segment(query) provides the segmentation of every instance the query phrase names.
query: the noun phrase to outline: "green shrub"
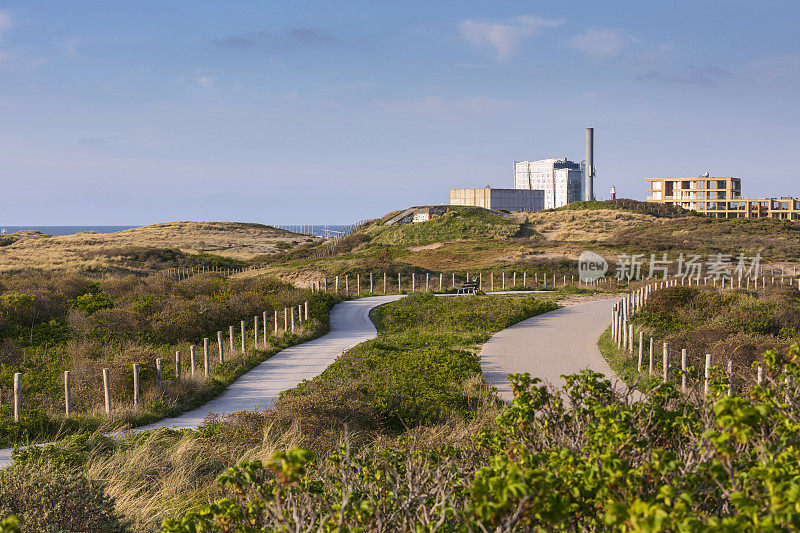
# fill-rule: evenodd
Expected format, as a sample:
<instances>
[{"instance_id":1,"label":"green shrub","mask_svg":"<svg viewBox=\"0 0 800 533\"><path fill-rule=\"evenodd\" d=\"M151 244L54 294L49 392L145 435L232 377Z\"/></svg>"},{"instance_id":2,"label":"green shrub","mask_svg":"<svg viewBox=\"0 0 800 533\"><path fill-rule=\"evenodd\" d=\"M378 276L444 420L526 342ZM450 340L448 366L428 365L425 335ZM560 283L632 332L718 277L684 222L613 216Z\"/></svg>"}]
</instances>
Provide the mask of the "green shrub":
<instances>
[{"instance_id":1,"label":"green shrub","mask_svg":"<svg viewBox=\"0 0 800 533\"><path fill-rule=\"evenodd\" d=\"M800 530L800 449L797 422L800 411L800 348L794 346L784 358L771 351L763 355L765 386L755 386L741 396L727 396L727 378L715 368L709 396L698 400L683 397L670 382L656 387L644 398L633 402L601 375L588 370L566 377L566 385L558 389L547 388L526 374L510 376L515 399L498 417L495 425L478 434L472 444L460 449L449 447L425 449L406 439L355 452L345 445L320 461L310 451L297 448L275 453L270 463L244 462L219 476L218 483L225 497L163 524L164 532L229 531L374 531L386 527L406 531L772 531Z\"/></svg>"},{"instance_id":2,"label":"green shrub","mask_svg":"<svg viewBox=\"0 0 800 533\"><path fill-rule=\"evenodd\" d=\"M114 509L114 501L105 492L102 483L88 480L85 476L66 466L43 463L27 463L12 466L0 472L0 516L16 515L21 518L23 532L82 532L86 531L107 532L126 531L125 525Z\"/></svg>"},{"instance_id":3,"label":"green shrub","mask_svg":"<svg viewBox=\"0 0 800 533\"><path fill-rule=\"evenodd\" d=\"M101 294L87 293L70 301L71 307L82 310L89 314L91 314L99 310L104 309L112 308L114 305L113 301Z\"/></svg>"},{"instance_id":4,"label":"green shrub","mask_svg":"<svg viewBox=\"0 0 800 533\"><path fill-rule=\"evenodd\" d=\"M373 313L379 332L378 338L361 344L345 353L321 375L284 394L281 401L293 397L292 406L303 410L303 397L310 403L346 404L354 406L354 412L362 413L365 407L372 411L383 429L395 432L450 417L470 417L474 409L471 396L464 388L481 373L476 348L494 333L521 320L557 308L557 304L528 297L475 297L441 298L425 293L419 293L380 307ZM360 415L359 419L368 420L372 417Z\"/></svg>"}]
</instances>

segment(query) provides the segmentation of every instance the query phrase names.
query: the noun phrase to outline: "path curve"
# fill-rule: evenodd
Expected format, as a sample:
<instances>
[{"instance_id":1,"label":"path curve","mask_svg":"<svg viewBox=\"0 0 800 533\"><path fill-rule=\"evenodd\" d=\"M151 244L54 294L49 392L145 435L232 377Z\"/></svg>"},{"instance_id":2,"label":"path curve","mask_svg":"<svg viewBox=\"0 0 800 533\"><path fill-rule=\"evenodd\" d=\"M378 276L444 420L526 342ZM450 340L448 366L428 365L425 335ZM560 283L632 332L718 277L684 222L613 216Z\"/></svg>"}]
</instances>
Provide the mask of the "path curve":
<instances>
[{"instance_id":1,"label":"path curve","mask_svg":"<svg viewBox=\"0 0 800 533\"><path fill-rule=\"evenodd\" d=\"M506 401L514 400L507 376L512 373L527 373L555 386L562 386L566 382L561 376L589 369L602 373L612 380L615 375L597 346L598 339L609 325L612 307L619 299L613 298L568 306L524 320L493 335L481 350L480 364L487 383L496 388L499 396Z\"/></svg>"},{"instance_id":2,"label":"path curve","mask_svg":"<svg viewBox=\"0 0 800 533\"><path fill-rule=\"evenodd\" d=\"M330 317L331 328L328 333L316 339L284 349L243 375L225 389L223 393L198 408L175 417L167 418L153 424L136 428L133 431L142 431L159 427L165 427L178 429L199 427L210 412L221 414L274 406L280 392L293 388L305 379L310 379L322 373L339 355L360 343L377 336L377 331L369 317L370 311L378 306L400 299L404 295L390 295L363 298L341 302L332 309ZM0 453L0 468L10 465L12 449L2 449Z\"/></svg>"}]
</instances>

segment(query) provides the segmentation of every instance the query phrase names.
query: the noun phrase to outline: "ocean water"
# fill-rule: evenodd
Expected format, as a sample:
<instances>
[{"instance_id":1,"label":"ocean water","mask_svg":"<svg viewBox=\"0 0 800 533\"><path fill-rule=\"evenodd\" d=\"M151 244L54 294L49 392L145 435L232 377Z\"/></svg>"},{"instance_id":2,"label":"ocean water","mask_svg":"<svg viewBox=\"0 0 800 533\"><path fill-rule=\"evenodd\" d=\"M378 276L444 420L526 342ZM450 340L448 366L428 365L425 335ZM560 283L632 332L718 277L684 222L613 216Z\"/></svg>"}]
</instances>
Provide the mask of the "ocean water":
<instances>
[{"instance_id":1,"label":"ocean water","mask_svg":"<svg viewBox=\"0 0 800 533\"><path fill-rule=\"evenodd\" d=\"M28 230L33 230L38 231L44 234L53 236L70 235L82 232L94 231L100 233L112 233L134 228L139 226L4 226L0 226L0 233L5 229L7 234L19 231Z\"/></svg>"}]
</instances>

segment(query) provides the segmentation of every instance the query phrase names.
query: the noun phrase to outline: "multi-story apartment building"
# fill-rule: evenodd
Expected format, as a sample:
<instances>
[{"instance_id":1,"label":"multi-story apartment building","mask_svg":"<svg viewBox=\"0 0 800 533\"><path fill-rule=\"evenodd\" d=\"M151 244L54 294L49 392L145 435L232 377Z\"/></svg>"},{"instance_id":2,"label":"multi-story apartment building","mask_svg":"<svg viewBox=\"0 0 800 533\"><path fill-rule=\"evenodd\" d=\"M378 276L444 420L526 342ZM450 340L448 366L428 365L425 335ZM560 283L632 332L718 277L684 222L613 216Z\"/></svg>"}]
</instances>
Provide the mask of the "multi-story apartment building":
<instances>
[{"instance_id":1,"label":"multi-story apartment building","mask_svg":"<svg viewBox=\"0 0 800 533\"><path fill-rule=\"evenodd\" d=\"M766 217L783 219L800 220L800 200L788 197L778 198L764 198L750 199L741 197L741 179L729 177L710 177L706 175L695 178L648 178L647 201L678 206L717 218L751 218Z\"/></svg>"},{"instance_id":2,"label":"multi-story apartment building","mask_svg":"<svg viewBox=\"0 0 800 533\"><path fill-rule=\"evenodd\" d=\"M560 207L574 201L578 201L582 199L584 176L584 169L582 163L575 163L566 159L557 159L551 158L537 161L515 161L514 166L514 188L520 190L542 190L544 194L544 209L548 209Z\"/></svg>"}]
</instances>

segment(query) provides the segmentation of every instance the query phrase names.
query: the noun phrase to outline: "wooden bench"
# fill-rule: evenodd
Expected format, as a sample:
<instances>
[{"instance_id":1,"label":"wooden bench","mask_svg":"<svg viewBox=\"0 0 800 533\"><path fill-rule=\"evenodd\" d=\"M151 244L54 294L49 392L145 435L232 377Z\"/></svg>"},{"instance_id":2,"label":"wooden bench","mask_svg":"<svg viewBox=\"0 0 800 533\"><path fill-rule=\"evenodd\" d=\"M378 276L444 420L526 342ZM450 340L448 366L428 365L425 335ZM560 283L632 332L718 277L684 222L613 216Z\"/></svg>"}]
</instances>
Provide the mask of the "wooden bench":
<instances>
[{"instance_id":1,"label":"wooden bench","mask_svg":"<svg viewBox=\"0 0 800 533\"><path fill-rule=\"evenodd\" d=\"M456 292L457 296L460 295L476 295L480 290L480 283L477 277L473 281L469 281L465 282L462 286L458 287Z\"/></svg>"}]
</instances>

